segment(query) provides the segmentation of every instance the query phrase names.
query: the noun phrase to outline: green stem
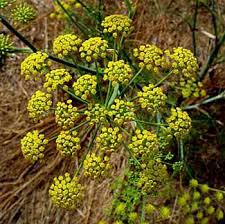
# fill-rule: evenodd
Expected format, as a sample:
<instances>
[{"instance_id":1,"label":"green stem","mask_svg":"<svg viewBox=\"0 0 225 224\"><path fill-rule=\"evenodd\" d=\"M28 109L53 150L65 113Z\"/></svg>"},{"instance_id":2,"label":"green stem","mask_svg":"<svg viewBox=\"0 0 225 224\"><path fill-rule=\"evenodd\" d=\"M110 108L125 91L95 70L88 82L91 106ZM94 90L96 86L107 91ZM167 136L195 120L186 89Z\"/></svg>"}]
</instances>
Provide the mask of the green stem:
<instances>
[{"instance_id":1,"label":"green stem","mask_svg":"<svg viewBox=\"0 0 225 224\"><path fill-rule=\"evenodd\" d=\"M88 102L80 98L74 94L70 91L65 89L65 88L62 87L64 86L59 85L60 88L71 96L75 99L83 103L88 104Z\"/></svg>"},{"instance_id":2,"label":"green stem","mask_svg":"<svg viewBox=\"0 0 225 224\"><path fill-rule=\"evenodd\" d=\"M107 89L107 94L105 102L105 106L107 106L109 100L111 89L112 82L110 81L109 80L108 91Z\"/></svg>"},{"instance_id":3,"label":"green stem","mask_svg":"<svg viewBox=\"0 0 225 224\"><path fill-rule=\"evenodd\" d=\"M120 95L124 95L123 94L126 90L133 82L139 75L143 70L143 68L141 68L133 77L127 85L121 92Z\"/></svg>"},{"instance_id":4,"label":"green stem","mask_svg":"<svg viewBox=\"0 0 225 224\"><path fill-rule=\"evenodd\" d=\"M134 121L138 122L152 125L157 126L167 126L167 124L160 123L156 123L152 122L144 121L136 119Z\"/></svg>"},{"instance_id":5,"label":"green stem","mask_svg":"<svg viewBox=\"0 0 225 224\"><path fill-rule=\"evenodd\" d=\"M119 84L115 84L117 85L115 86L112 94L107 105L108 108L112 103L113 103L115 99L118 95L119 89Z\"/></svg>"},{"instance_id":6,"label":"green stem","mask_svg":"<svg viewBox=\"0 0 225 224\"><path fill-rule=\"evenodd\" d=\"M199 103L192 105L187 106L182 109L186 110L197 109L199 108L199 106L213 102L221 99L225 99L225 91L223 92L218 95L207 99Z\"/></svg>"},{"instance_id":7,"label":"green stem","mask_svg":"<svg viewBox=\"0 0 225 224\"><path fill-rule=\"evenodd\" d=\"M80 172L81 168L83 167L83 163L86 158L86 157L92 148L94 144L95 141L94 141L97 135L97 133L100 127L100 124L99 124L96 129L90 142L89 143L88 148L87 146L87 150L84 156L83 156L79 166L75 174L76 177ZM91 126L90 131L92 128Z\"/></svg>"},{"instance_id":8,"label":"green stem","mask_svg":"<svg viewBox=\"0 0 225 224\"><path fill-rule=\"evenodd\" d=\"M69 130L69 131L73 131L88 123L88 121L85 121L76 126L70 129ZM58 134L53 136L48 140L49 142L55 140L58 136Z\"/></svg>"},{"instance_id":9,"label":"green stem","mask_svg":"<svg viewBox=\"0 0 225 224\"><path fill-rule=\"evenodd\" d=\"M173 70L171 70L168 74L161 79L158 83L154 85L156 87L163 83L169 76L173 74Z\"/></svg>"},{"instance_id":10,"label":"green stem","mask_svg":"<svg viewBox=\"0 0 225 224\"><path fill-rule=\"evenodd\" d=\"M193 24L191 28L192 34L193 50L195 56L196 56L196 52L197 54L196 49L196 30L197 20L199 5L199 0L196 0L195 11L194 10L193 20Z\"/></svg>"}]
</instances>

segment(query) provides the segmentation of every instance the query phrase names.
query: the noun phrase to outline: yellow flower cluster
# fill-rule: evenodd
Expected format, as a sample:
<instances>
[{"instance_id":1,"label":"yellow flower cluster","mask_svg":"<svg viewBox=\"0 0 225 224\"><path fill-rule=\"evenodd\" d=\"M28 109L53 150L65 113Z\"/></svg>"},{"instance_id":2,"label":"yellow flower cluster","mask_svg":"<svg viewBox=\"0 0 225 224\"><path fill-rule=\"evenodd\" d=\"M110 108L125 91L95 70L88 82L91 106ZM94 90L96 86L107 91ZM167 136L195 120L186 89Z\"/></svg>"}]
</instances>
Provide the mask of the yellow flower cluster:
<instances>
[{"instance_id":1,"label":"yellow flower cluster","mask_svg":"<svg viewBox=\"0 0 225 224\"><path fill-rule=\"evenodd\" d=\"M44 88L49 92L56 90L59 85L63 85L64 83L69 82L72 78L72 77L69 72L65 69L55 69L46 74L45 79L46 80L44 84Z\"/></svg>"},{"instance_id":2,"label":"yellow flower cluster","mask_svg":"<svg viewBox=\"0 0 225 224\"><path fill-rule=\"evenodd\" d=\"M88 100L86 99L92 95L95 95L96 93L97 80L96 76L90 75L91 74L86 74L84 75L83 75L79 78L78 78L76 82L74 82L73 86L75 94L76 95L80 97L84 100Z\"/></svg>"},{"instance_id":3,"label":"yellow flower cluster","mask_svg":"<svg viewBox=\"0 0 225 224\"><path fill-rule=\"evenodd\" d=\"M38 75L43 75L45 71L48 66L47 61L48 55L39 51L40 52L33 53L28 56L21 64L21 73L24 77L25 75L25 80L30 80L30 76L34 75L36 81L37 80L39 79Z\"/></svg>"},{"instance_id":4,"label":"yellow flower cluster","mask_svg":"<svg viewBox=\"0 0 225 224\"><path fill-rule=\"evenodd\" d=\"M159 74L161 68L165 67L166 65L166 61L163 56L163 52L161 49L154 45L150 45L149 44L145 45L141 45L139 48L135 48L133 51L133 55L141 62L139 62L139 66L140 68L144 68L144 67L148 70L156 74Z\"/></svg>"},{"instance_id":5,"label":"yellow flower cluster","mask_svg":"<svg viewBox=\"0 0 225 224\"><path fill-rule=\"evenodd\" d=\"M99 104L92 105L90 104L87 109L84 113L86 115L86 119L89 123L89 125L92 125L102 123L106 123L106 117L108 113L107 109L103 106Z\"/></svg>"},{"instance_id":6,"label":"yellow flower cluster","mask_svg":"<svg viewBox=\"0 0 225 224\"><path fill-rule=\"evenodd\" d=\"M13 44L10 42L9 37L8 35L0 34L0 59L1 61L2 57L6 56L6 54L10 52L10 51L13 47Z\"/></svg>"},{"instance_id":7,"label":"yellow flower cluster","mask_svg":"<svg viewBox=\"0 0 225 224\"><path fill-rule=\"evenodd\" d=\"M73 34L63 34L65 35L61 35L56 38L53 43L53 51L57 56L61 58L68 55L72 53L74 53L78 52L80 45L81 47L82 40L75 35Z\"/></svg>"},{"instance_id":8,"label":"yellow flower cluster","mask_svg":"<svg viewBox=\"0 0 225 224\"><path fill-rule=\"evenodd\" d=\"M224 218L224 211L217 205L220 204L224 204L224 196L222 192L217 191L212 195L210 194L210 190L207 184L198 184L198 180L191 180L190 183L190 189L187 191L183 192L181 196L178 199L178 206L184 216L185 219L187 224L192 223L209 223L209 220L217 219L218 221Z\"/></svg>"},{"instance_id":9,"label":"yellow flower cluster","mask_svg":"<svg viewBox=\"0 0 225 224\"><path fill-rule=\"evenodd\" d=\"M112 117L113 117L113 121L118 125L122 125L127 122L132 121L133 121L135 116L134 111L134 106L133 102L130 102L119 99L115 99L114 104L111 105L110 109L111 109L108 113L109 116Z\"/></svg>"},{"instance_id":10,"label":"yellow flower cluster","mask_svg":"<svg viewBox=\"0 0 225 224\"><path fill-rule=\"evenodd\" d=\"M75 177L71 178L70 174L66 172L64 176L54 177L54 181L50 187L49 192L49 194L54 205L61 208L68 209L75 209L79 203L79 201L83 198L84 194L84 188L78 181L77 177Z\"/></svg>"},{"instance_id":11,"label":"yellow flower cluster","mask_svg":"<svg viewBox=\"0 0 225 224\"><path fill-rule=\"evenodd\" d=\"M21 149L23 154L25 158L31 162L35 162L39 159L43 159L44 155L45 146L48 142L47 138L46 140L44 134L40 134L38 130L33 130L35 131L28 132L21 140Z\"/></svg>"},{"instance_id":12,"label":"yellow flower cluster","mask_svg":"<svg viewBox=\"0 0 225 224\"><path fill-rule=\"evenodd\" d=\"M166 102L166 95L165 95L160 87L155 87L155 89L153 84L149 84L149 86L145 86L143 87L143 91L140 91L137 93L139 104L140 102L141 108L146 109L147 109L147 111L154 113L157 111L158 111L163 108Z\"/></svg>"},{"instance_id":13,"label":"yellow flower cluster","mask_svg":"<svg viewBox=\"0 0 225 224\"><path fill-rule=\"evenodd\" d=\"M50 14L50 17L53 18L60 19L58 20L64 19L68 17L62 9L60 5L55 2L53 2L54 6L54 12ZM80 2L79 4L76 0L64 0L62 1L62 0L60 1L64 9L71 11L81 8Z\"/></svg>"},{"instance_id":14,"label":"yellow flower cluster","mask_svg":"<svg viewBox=\"0 0 225 224\"><path fill-rule=\"evenodd\" d=\"M133 75L132 69L130 68L129 64L127 64L123 61L125 60L121 60L114 62L112 61L108 63L107 67L104 71L103 81L104 80L108 80L112 82L112 86L114 86L117 84L128 84Z\"/></svg>"},{"instance_id":15,"label":"yellow flower cluster","mask_svg":"<svg viewBox=\"0 0 225 224\"><path fill-rule=\"evenodd\" d=\"M101 129L101 133L96 138L97 148L98 148L102 151L109 151L111 152L117 149L119 145L122 141L122 135L119 131L119 127L112 128L110 127L104 127Z\"/></svg>"},{"instance_id":16,"label":"yellow flower cluster","mask_svg":"<svg viewBox=\"0 0 225 224\"><path fill-rule=\"evenodd\" d=\"M104 40L100 37L92 37L94 38L90 38L82 43L82 45L79 50L81 58L83 58L88 62L96 61L97 60L101 58L103 58L103 60L106 56L106 52L108 48L108 44L106 40Z\"/></svg>"},{"instance_id":17,"label":"yellow flower cluster","mask_svg":"<svg viewBox=\"0 0 225 224\"><path fill-rule=\"evenodd\" d=\"M35 120L38 120L43 118L46 117L52 105L51 94L46 93L39 90L37 90L32 96L28 103L27 109L29 113L29 117Z\"/></svg>"},{"instance_id":18,"label":"yellow flower cluster","mask_svg":"<svg viewBox=\"0 0 225 224\"><path fill-rule=\"evenodd\" d=\"M80 143L80 137L79 139L77 131L69 131L71 130L63 131L65 130L61 131L56 140L57 148L57 150L61 152L64 155L72 156L81 148Z\"/></svg>"},{"instance_id":19,"label":"yellow flower cluster","mask_svg":"<svg viewBox=\"0 0 225 224\"><path fill-rule=\"evenodd\" d=\"M166 165L162 163L160 159L159 158L157 159L150 159L147 164L146 166L140 174L140 178L137 184L138 187L141 188L142 192L148 193L152 193L157 189L163 186L163 184L167 182L169 176L168 174Z\"/></svg>"},{"instance_id":20,"label":"yellow flower cluster","mask_svg":"<svg viewBox=\"0 0 225 224\"><path fill-rule=\"evenodd\" d=\"M154 157L158 152L159 148L159 143L156 134L155 134L151 132L150 131L137 129L136 131L135 129L135 135L131 138L132 142L128 145L129 148L133 153L135 157L141 157L144 161L147 157L148 160L150 157Z\"/></svg>"},{"instance_id":21,"label":"yellow flower cluster","mask_svg":"<svg viewBox=\"0 0 225 224\"><path fill-rule=\"evenodd\" d=\"M84 175L93 179L99 178L104 176L108 170L109 170L111 166L109 162L109 158L106 156L103 157L105 158L101 158L101 157L96 155L95 153L90 153L92 154L88 154L85 159L83 164L84 174Z\"/></svg>"},{"instance_id":22,"label":"yellow flower cluster","mask_svg":"<svg viewBox=\"0 0 225 224\"><path fill-rule=\"evenodd\" d=\"M165 56L169 63L171 68L174 75L170 80L171 85L176 86L178 84L181 89L182 95L186 98L192 95L196 97L200 96L205 96L206 93L205 90L201 90L202 84L201 82L197 82L197 73L199 68L197 63L197 59L196 59L191 51L187 49L181 48L183 47L179 47L177 48L173 48L173 51L171 52L168 50L165 51Z\"/></svg>"},{"instance_id":23,"label":"yellow flower cluster","mask_svg":"<svg viewBox=\"0 0 225 224\"><path fill-rule=\"evenodd\" d=\"M36 13L32 6L31 6L27 4L23 4L16 6L12 11L12 15L14 20L21 23L26 23L30 21L35 18L36 14Z\"/></svg>"},{"instance_id":24,"label":"yellow flower cluster","mask_svg":"<svg viewBox=\"0 0 225 224\"><path fill-rule=\"evenodd\" d=\"M170 117L166 119L166 123L167 122L169 126L168 128L169 132L175 136L177 138L182 138L186 136L190 132L191 126L191 119L188 114L187 112L181 110L181 108L177 107L178 108L173 108L171 109L171 113Z\"/></svg>"},{"instance_id":25,"label":"yellow flower cluster","mask_svg":"<svg viewBox=\"0 0 225 224\"><path fill-rule=\"evenodd\" d=\"M66 103L62 102L58 102L56 107L55 114L55 119L57 124L64 129L68 129L73 127L79 115L78 110L77 108L72 105L72 100L67 100Z\"/></svg>"},{"instance_id":26,"label":"yellow flower cluster","mask_svg":"<svg viewBox=\"0 0 225 224\"><path fill-rule=\"evenodd\" d=\"M127 36L132 30L132 21L128 16L124 15L112 15L105 17L101 25L104 27L103 33L110 33L115 38L122 36Z\"/></svg>"}]
</instances>

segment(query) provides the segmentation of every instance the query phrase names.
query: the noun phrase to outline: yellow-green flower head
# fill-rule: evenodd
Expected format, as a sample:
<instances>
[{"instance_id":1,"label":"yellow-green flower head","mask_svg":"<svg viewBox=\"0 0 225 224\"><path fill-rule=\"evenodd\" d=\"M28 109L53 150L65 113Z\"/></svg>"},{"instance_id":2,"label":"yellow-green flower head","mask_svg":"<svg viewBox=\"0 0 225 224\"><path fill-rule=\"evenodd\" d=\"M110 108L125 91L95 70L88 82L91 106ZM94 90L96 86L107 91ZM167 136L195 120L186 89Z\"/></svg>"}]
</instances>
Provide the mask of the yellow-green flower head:
<instances>
[{"instance_id":1,"label":"yellow-green flower head","mask_svg":"<svg viewBox=\"0 0 225 224\"><path fill-rule=\"evenodd\" d=\"M108 42L100 37L93 37L83 42L82 45L79 50L81 58L83 58L88 62L90 62L95 61L101 58L103 58L103 60L106 56L106 52L108 48Z\"/></svg>"},{"instance_id":2,"label":"yellow-green flower head","mask_svg":"<svg viewBox=\"0 0 225 224\"><path fill-rule=\"evenodd\" d=\"M109 162L109 158L106 156L105 156L102 158L94 153L91 153L86 156L86 157L83 164L84 174L87 177L91 177L89 178L95 179L100 178L105 176L107 172L111 167L111 166Z\"/></svg>"},{"instance_id":3,"label":"yellow-green flower head","mask_svg":"<svg viewBox=\"0 0 225 224\"><path fill-rule=\"evenodd\" d=\"M21 149L23 154L25 158L31 162L35 162L39 159L43 159L45 147L48 142L47 138L46 140L44 134L40 134L38 130L33 130L35 131L28 132L21 140Z\"/></svg>"},{"instance_id":4,"label":"yellow-green flower head","mask_svg":"<svg viewBox=\"0 0 225 224\"><path fill-rule=\"evenodd\" d=\"M35 120L38 120L43 118L47 116L50 109L52 105L51 94L46 93L39 90L37 90L32 96L28 103L27 109L29 113L29 117Z\"/></svg>"},{"instance_id":5,"label":"yellow-green flower head","mask_svg":"<svg viewBox=\"0 0 225 224\"><path fill-rule=\"evenodd\" d=\"M92 125L101 123L103 124L107 122L106 116L108 115L108 110L103 106L99 104L92 105L90 104L87 109L84 113L86 115L86 119L89 123L89 125Z\"/></svg>"},{"instance_id":6,"label":"yellow-green flower head","mask_svg":"<svg viewBox=\"0 0 225 224\"><path fill-rule=\"evenodd\" d=\"M44 88L49 92L56 90L59 85L64 85L64 83L69 82L72 78L72 77L69 72L65 69L55 69L46 74L45 79L46 80L44 84Z\"/></svg>"},{"instance_id":7,"label":"yellow-green flower head","mask_svg":"<svg viewBox=\"0 0 225 224\"><path fill-rule=\"evenodd\" d=\"M106 17L105 17L101 24L104 28L103 32L112 34L113 37L116 38L122 35L122 36L126 36L131 32L133 28L132 25L132 21L128 16L124 15L111 15Z\"/></svg>"},{"instance_id":8,"label":"yellow-green flower head","mask_svg":"<svg viewBox=\"0 0 225 224\"><path fill-rule=\"evenodd\" d=\"M64 155L72 156L81 148L80 143L80 137L79 139L77 131L69 131L71 130L63 131L65 130L61 131L56 140L57 148L57 150L61 152Z\"/></svg>"},{"instance_id":9,"label":"yellow-green flower head","mask_svg":"<svg viewBox=\"0 0 225 224\"><path fill-rule=\"evenodd\" d=\"M65 35L61 35L56 38L53 43L53 51L57 56L61 58L70 54L78 52L79 48L81 45L82 41L80 38L73 34L63 34Z\"/></svg>"},{"instance_id":10,"label":"yellow-green flower head","mask_svg":"<svg viewBox=\"0 0 225 224\"><path fill-rule=\"evenodd\" d=\"M127 215L126 214L126 204L124 202L120 202L115 209L115 214L121 216Z\"/></svg>"},{"instance_id":11,"label":"yellow-green flower head","mask_svg":"<svg viewBox=\"0 0 225 224\"><path fill-rule=\"evenodd\" d=\"M147 205L146 203L145 210L146 214L150 215L155 212L156 208L153 204L149 203Z\"/></svg>"},{"instance_id":12,"label":"yellow-green flower head","mask_svg":"<svg viewBox=\"0 0 225 224\"><path fill-rule=\"evenodd\" d=\"M53 182L49 190L49 195L54 205L61 208L68 209L76 209L77 206L82 199L84 195L84 187L78 182L78 178L76 177L71 178L70 174L69 173L65 173L65 175L57 177L55 177Z\"/></svg>"},{"instance_id":13,"label":"yellow-green flower head","mask_svg":"<svg viewBox=\"0 0 225 224\"><path fill-rule=\"evenodd\" d=\"M80 97L84 100L87 100L91 95L95 95L96 93L97 80L96 76L90 75L91 74L86 74L84 75L83 75L79 78L78 78L76 82L74 82L73 86L75 95L76 95Z\"/></svg>"},{"instance_id":14,"label":"yellow-green flower head","mask_svg":"<svg viewBox=\"0 0 225 224\"><path fill-rule=\"evenodd\" d=\"M218 210L217 208L216 215L217 220L222 220L224 217L224 211L223 213L222 209L219 208Z\"/></svg>"},{"instance_id":15,"label":"yellow-green flower head","mask_svg":"<svg viewBox=\"0 0 225 224\"><path fill-rule=\"evenodd\" d=\"M102 151L109 151L111 152L116 150L122 141L123 136L122 135L120 132L120 131L119 127L111 128L113 127L108 127L104 126L106 127L102 127L101 132L96 138L97 148L98 148Z\"/></svg>"},{"instance_id":16,"label":"yellow-green flower head","mask_svg":"<svg viewBox=\"0 0 225 224\"><path fill-rule=\"evenodd\" d=\"M115 124L120 125L122 125L126 123L126 122L133 121L135 117L135 115L134 111L135 111L134 107L134 103L132 102L125 101L120 99L115 99L114 104L111 105L110 110L108 114L110 117L112 116L115 123Z\"/></svg>"},{"instance_id":17,"label":"yellow-green flower head","mask_svg":"<svg viewBox=\"0 0 225 224\"><path fill-rule=\"evenodd\" d=\"M143 87L143 91L140 91L137 93L139 104L140 102L141 108L146 109L147 109L147 111L154 113L157 111L158 111L164 107L166 102L166 95L165 95L160 87L155 87L155 89L153 84L149 84L149 86L145 86Z\"/></svg>"},{"instance_id":18,"label":"yellow-green flower head","mask_svg":"<svg viewBox=\"0 0 225 224\"><path fill-rule=\"evenodd\" d=\"M149 44L145 45L141 45L139 48L135 48L133 51L133 55L138 59L140 68L145 68L150 71L157 74L160 72L160 69L165 67L166 62L163 56L163 52L161 49L154 45L150 45Z\"/></svg>"},{"instance_id":19,"label":"yellow-green flower head","mask_svg":"<svg viewBox=\"0 0 225 224\"><path fill-rule=\"evenodd\" d=\"M137 184L138 187L141 188L142 192L149 193L153 192L163 186L168 180L169 175L168 174L166 165L162 163L160 159L159 158L157 159L150 159L146 165L146 166L140 174L140 178Z\"/></svg>"},{"instance_id":20,"label":"yellow-green flower head","mask_svg":"<svg viewBox=\"0 0 225 224\"><path fill-rule=\"evenodd\" d=\"M10 1L8 0L0 0L0 9L2 9L9 5Z\"/></svg>"},{"instance_id":21,"label":"yellow-green flower head","mask_svg":"<svg viewBox=\"0 0 225 224\"><path fill-rule=\"evenodd\" d=\"M133 153L135 157L142 157L143 159L153 157L158 153L159 147L159 143L156 134L155 134L151 132L150 131L137 129L135 132L135 135L132 137L131 142L128 146L129 148Z\"/></svg>"},{"instance_id":22,"label":"yellow-green flower head","mask_svg":"<svg viewBox=\"0 0 225 224\"><path fill-rule=\"evenodd\" d=\"M0 34L0 60L10 52L10 51L13 47L13 43L11 41L10 43L9 37L8 35Z\"/></svg>"},{"instance_id":23,"label":"yellow-green flower head","mask_svg":"<svg viewBox=\"0 0 225 224\"><path fill-rule=\"evenodd\" d=\"M117 61L112 61L108 63L107 67L104 71L103 81L104 80L108 80L112 82L112 86L114 86L117 84L128 84L128 83L133 76L133 73L131 68L130 65L125 63L124 60L121 60Z\"/></svg>"},{"instance_id":24,"label":"yellow-green flower head","mask_svg":"<svg viewBox=\"0 0 225 224\"><path fill-rule=\"evenodd\" d=\"M179 108L178 107L176 108L172 108L171 111L171 115L170 117L166 119L166 123L167 122L169 127L168 128L173 135L177 138L182 138L189 134L191 127L191 119L188 114L187 112L183 111Z\"/></svg>"},{"instance_id":25,"label":"yellow-green flower head","mask_svg":"<svg viewBox=\"0 0 225 224\"><path fill-rule=\"evenodd\" d=\"M55 115L55 119L57 124L64 129L68 129L73 127L79 115L78 110L77 108L72 105L72 100L67 100L67 102L66 103L62 102L58 102L56 106Z\"/></svg>"},{"instance_id":26,"label":"yellow-green flower head","mask_svg":"<svg viewBox=\"0 0 225 224\"><path fill-rule=\"evenodd\" d=\"M28 56L21 64L21 73L24 77L25 75L25 80L29 80L30 78L30 76L34 75L35 79L36 80L40 79L38 77L39 75L43 75L45 73L46 69L48 66L47 61L48 55L39 51L40 52L33 53Z\"/></svg>"},{"instance_id":27,"label":"yellow-green flower head","mask_svg":"<svg viewBox=\"0 0 225 224\"><path fill-rule=\"evenodd\" d=\"M22 23L26 23L32 20L36 17L36 13L32 6L31 6L27 4L20 4L22 5L17 5L12 11L12 16L15 21Z\"/></svg>"},{"instance_id":28,"label":"yellow-green flower head","mask_svg":"<svg viewBox=\"0 0 225 224\"><path fill-rule=\"evenodd\" d=\"M163 206L165 207L161 207L160 212L160 217L163 219L168 219L170 216L171 215L171 211L169 207L167 207Z\"/></svg>"}]
</instances>

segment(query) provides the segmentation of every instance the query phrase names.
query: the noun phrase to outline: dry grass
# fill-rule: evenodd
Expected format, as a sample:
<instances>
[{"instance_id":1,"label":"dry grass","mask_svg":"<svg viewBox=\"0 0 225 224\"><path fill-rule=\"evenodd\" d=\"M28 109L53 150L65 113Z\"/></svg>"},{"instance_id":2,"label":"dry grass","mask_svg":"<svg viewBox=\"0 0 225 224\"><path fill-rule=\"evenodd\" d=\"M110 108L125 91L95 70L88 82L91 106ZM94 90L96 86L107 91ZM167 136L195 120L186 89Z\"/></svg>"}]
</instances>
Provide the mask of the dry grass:
<instances>
[{"instance_id":1,"label":"dry grass","mask_svg":"<svg viewBox=\"0 0 225 224\"><path fill-rule=\"evenodd\" d=\"M30 223L34 224L61 223L65 224L74 223L84 223L88 224L95 223L103 216L104 209L110 202L111 195L109 186L111 181L106 180L101 183L89 182L86 197L80 208L75 211L67 211L56 209L52 204L48 197L48 188L52 177L67 171L73 172L77 165L73 160L63 158L54 151L54 144L50 145L47 151L47 161L42 163L29 164L23 157L19 145L20 138L29 130L36 128L43 129L50 134L55 127L53 118L48 118L40 124L34 124L29 121L26 110L27 101L38 85L35 83L26 83L20 76L19 65L22 59L22 56L15 55L9 59L4 67L0 68L0 159L0 165L1 169L0 174L0 223L19 223L23 224ZM190 8L188 8L184 1L174 1L167 10L163 7L170 4L170 0L157 1L162 5L155 5L154 1L146 0L144 1L137 1L137 13L135 17L135 23L136 31L132 36L129 41L135 45L143 43L154 43L163 48L182 46L191 49L192 47L190 30L183 20L174 13L182 9L185 12L190 12ZM37 46L41 48L47 48L51 45L51 40L56 36L61 27L60 23L47 19L46 16L51 8L49 1L43 1L33 0L40 13L38 18L30 25L21 30ZM199 38L199 55L200 61L204 61L207 56L208 48L210 47L209 38L202 34ZM106 10L112 12L125 12L125 6L120 4L123 1L108 1L106 3ZM125 164L126 160L123 156L117 155L114 166L114 175L117 176ZM209 88L224 88L224 84L215 80L215 85L208 84ZM221 77L220 72L224 70L224 66L219 66L215 75L220 81ZM201 20L203 25L206 19L203 11ZM19 47L21 44L17 39L15 41ZM204 25L205 30L211 29ZM88 135L84 141L92 136Z\"/></svg>"}]
</instances>

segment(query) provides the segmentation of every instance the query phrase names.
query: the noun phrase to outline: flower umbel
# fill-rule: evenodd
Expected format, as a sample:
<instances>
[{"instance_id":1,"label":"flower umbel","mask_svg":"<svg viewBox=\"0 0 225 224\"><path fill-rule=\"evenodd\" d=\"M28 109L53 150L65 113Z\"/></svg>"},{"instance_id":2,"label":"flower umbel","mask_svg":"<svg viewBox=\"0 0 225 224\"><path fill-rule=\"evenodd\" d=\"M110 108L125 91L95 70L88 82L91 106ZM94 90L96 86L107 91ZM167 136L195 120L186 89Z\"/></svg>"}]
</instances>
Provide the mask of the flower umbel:
<instances>
[{"instance_id":1,"label":"flower umbel","mask_svg":"<svg viewBox=\"0 0 225 224\"><path fill-rule=\"evenodd\" d=\"M73 127L79 115L78 110L77 108L72 105L72 100L67 100L66 103L62 102L58 102L56 107L55 114L56 123L61 127L64 129L68 129Z\"/></svg>"},{"instance_id":2,"label":"flower umbel","mask_svg":"<svg viewBox=\"0 0 225 224\"><path fill-rule=\"evenodd\" d=\"M138 98L139 96L138 100L141 106L141 108L146 109L147 109L147 111L155 113L164 107L166 102L166 95L165 95L160 87L154 87L154 85L153 84L149 84L149 86L145 86L143 87L143 91L139 91L137 94Z\"/></svg>"},{"instance_id":3,"label":"flower umbel","mask_svg":"<svg viewBox=\"0 0 225 224\"><path fill-rule=\"evenodd\" d=\"M10 42L9 37L9 36L2 34L0 34L0 61L8 54L13 47L13 43Z\"/></svg>"},{"instance_id":4,"label":"flower umbel","mask_svg":"<svg viewBox=\"0 0 225 224\"><path fill-rule=\"evenodd\" d=\"M112 86L114 86L117 84L123 84L123 85L128 83L132 77L133 75L132 70L129 65L124 62L124 60L120 60L115 62L112 61L108 63L107 67L104 71L104 75L103 79L106 80L108 80L112 82Z\"/></svg>"},{"instance_id":5,"label":"flower umbel","mask_svg":"<svg viewBox=\"0 0 225 224\"><path fill-rule=\"evenodd\" d=\"M50 187L49 192L49 194L53 203L54 204L58 207L68 209L75 209L84 195L83 196L84 187L78 182L78 178L76 177L71 178L70 174L66 172L64 176L54 177L54 181Z\"/></svg>"},{"instance_id":6,"label":"flower umbel","mask_svg":"<svg viewBox=\"0 0 225 224\"><path fill-rule=\"evenodd\" d=\"M61 58L62 57L66 56L70 54L73 54L78 52L79 48L81 45L82 41L80 38L73 34L63 34L65 35L61 35L56 38L53 43L53 51L57 56Z\"/></svg>"},{"instance_id":7,"label":"flower umbel","mask_svg":"<svg viewBox=\"0 0 225 224\"><path fill-rule=\"evenodd\" d=\"M181 108L176 107L178 108L173 108L171 109L171 113L170 117L166 119L166 123L167 122L169 126L168 128L169 132L173 134L176 138L182 138L186 136L190 132L191 126L191 119L188 114L187 112L181 110Z\"/></svg>"},{"instance_id":8,"label":"flower umbel","mask_svg":"<svg viewBox=\"0 0 225 224\"><path fill-rule=\"evenodd\" d=\"M83 167L84 169L84 175L93 179L99 178L104 176L106 173L110 168L111 167L109 163L109 158L106 156L105 156L102 158L94 153L92 153L87 155L84 161Z\"/></svg>"},{"instance_id":9,"label":"flower umbel","mask_svg":"<svg viewBox=\"0 0 225 224\"><path fill-rule=\"evenodd\" d=\"M12 15L15 21L22 23L26 23L30 21L35 18L36 14L36 13L32 6L31 6L27 4L23 4L16 6L12 11Z\"/></svg>"},{"instance_id":10,"label":"flower umbel","mask_svg":"<svg viewBox=\"0 0 225 224\"><path fill-rule=\"evenodd\" d=\"M63 85L64 83L69 82L72 78L72 77L69 72L65 69L55 69L46 74L45 79L46 80L44 84L44 88L49 92L56 90L59 85Z\"/></svg>"},{"instance_id":11,"label":"flower umbel","mask_svg":"<svg viewBox=\"0 0 225 224\"><path fill-rule=\"evenodd\" d=\"M63 155L68 155L72 156L81 148L80 143L80 137L79 139L77 131L72 131L66 130L68 131L61 131L56 140L57 148Z\"/></svg>"},{"instance_id":12,"label":"flower umbel","mask_svg":"<svg viewBox=\"0 0 225 224\"><path fill-rule=\"evenodd\" d=\"M96 61L97 60L101 58L103 58L103 60L106 56L106 52L108 47L108 44L106 40L104 40L100 37L93 37L83 42L82 45L79 50L81 58L83 58L88 62Z\"/></svg>"},{"instance_id":13,"label":"flower umbel","mask_svg":"<svg viewBox=\"0 0 225 224\"><path fill-rule=\"evenodd\" d=\"M128 16L124 15L112 15L105 17L101 25L105 28L104 29L103 32L112 34L113 37L116 38L120 35L126 36L131 32L132 28L132 21Z\"/></svg>"},{"instance_id":14,"label":"flower umbel","mask_svg":"<svg viewBox=\"0 0 225 224\"><path fill-rule=\"evenodd\" d=\"M46 93L39 90L37 90L32 96L28 103L27 109L29 113L29 117L35 120L38 120L43 118L47 116L52 104L51 95L51 94Z\"/></svg>"},{"instance_id":15,"label":"flower umbel","mask_svg":"<svg viewBox=\"0 0 225 224\"><path fill-rule=\"evenodd\" d=\"M119 127L112 128L110 127L102 127L101 132L96 138L97 148L102 151L113 151L117 149L119 145L122 141L122 135L120 132L120 131Z\"/></svg>"},{"instance_id":16,"label":"flower umbel","mask_svg":"<svg viewBox=\"0 0 225 224\"><path fill-rule=\"evenodd\" d=\"M21 140L21 149L23 154L25 158L31 162L35 162L39 159L43 159L44 155L45 145L49 142L47 141L49 140L45 139L44 134L40 134L38 130L33 130L35 131L28 132L25 137L24 136Z\"/></svg>"},{"instance_id":17,"label":"flower umbel","mask_svg":"<svg viewBox=\"0 0 225 224\"><path fill-rule=\"evenodd\" d=\"M25 75L25 80L30 80L30 78L32 75L36 78L34 79L37 80L40 78L38 76L44 74L48 66L47 61L48 55L39 51L38 52L30 54L21 64L21 73L24 77Z\"/></svg>"},{"instance_id":18,"label":"flower umbel","mask_svg":"<svg viewBox=\"0 0 225 224\"><path fill-rule=\"evenodd\" d=\"M91 74L86 74L84 75L83 75L79 78L78 78L76 82L74 82L73 86L75 94L76 95L80 97L84 100L87 100L91 95L95 95L96 93L97 80L96 76L90 75Z\"/></svg>"}]
</instances>

